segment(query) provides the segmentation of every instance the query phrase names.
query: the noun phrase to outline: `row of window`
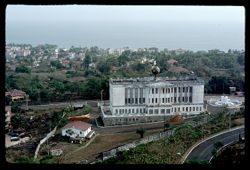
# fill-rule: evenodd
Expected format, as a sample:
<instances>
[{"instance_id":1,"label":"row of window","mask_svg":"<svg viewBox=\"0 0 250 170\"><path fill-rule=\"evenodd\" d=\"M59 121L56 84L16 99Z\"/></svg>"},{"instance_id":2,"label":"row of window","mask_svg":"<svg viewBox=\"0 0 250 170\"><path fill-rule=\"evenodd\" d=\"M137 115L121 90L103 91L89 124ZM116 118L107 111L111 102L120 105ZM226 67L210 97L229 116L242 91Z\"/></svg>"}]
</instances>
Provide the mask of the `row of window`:
<instances>
[{"instance_id":1,"label":"row of window","mask_svg":"<svg viewBox=\"0 0 250 170\"><path fill-rule=\"evenodd\" d=\"M175 94L177 91L177 87L173 87L175 88L158 88L160 89L156 88L152 88L151 90L153 95L154 93L157 94L158 94L158 91L161 90L163 94L166 93L171 93L169 92L173 93L173 90ZM178 91L180 94L181 90L183 92L192 92L192 87L178 87Z\"/></svg>"},{"instance_id":2,"label":"row of window","mask_svg":"<svg viewBox=\"0 0 250 170\"><path fill-rule=\"evenodd\" d=\"M118 114L122 114L126 113L124 114L137 113L147 113L147 110L144 108L140 108L135 109L115 109L116 113L115 111L116 114L120 113ZM202 111L202 107L196 107L192 106L194 107L179 107L171 108L171 112L185 112L198 111ZM168 114L170 113L170 109L153 109L149 109L149 114L159 114L159 110L160 110L161 115L162 114L166 114L164 113Z\"/></svg>"},{"instance_id":3,"label":"row of window","mask_svg":"<svg viewBox=\"0 0 250 170\"><path fill-rule=\"evenodd\" d=\"M177 103L177 97L172 97L170 98L161 98L161 103L172 103L174 99L174 103ZM192 96L187 96L185 97L178 97L178 102L192 102ZM151 98L151 103L158 103L159 102L160 104L160 101L158 101L158 98ZM150 104L150 100L149 98L149 102Z\"/></svg>"},{"instance_id":4,"label":"row of window","mask_svg":"<svg viewBox=\"0 0 250 170\"><path fill-rule=\"evenodd\" d=\"M145 98L125 98L125 104L144 104L145 102Z\"/></svg>"}]
</instances>

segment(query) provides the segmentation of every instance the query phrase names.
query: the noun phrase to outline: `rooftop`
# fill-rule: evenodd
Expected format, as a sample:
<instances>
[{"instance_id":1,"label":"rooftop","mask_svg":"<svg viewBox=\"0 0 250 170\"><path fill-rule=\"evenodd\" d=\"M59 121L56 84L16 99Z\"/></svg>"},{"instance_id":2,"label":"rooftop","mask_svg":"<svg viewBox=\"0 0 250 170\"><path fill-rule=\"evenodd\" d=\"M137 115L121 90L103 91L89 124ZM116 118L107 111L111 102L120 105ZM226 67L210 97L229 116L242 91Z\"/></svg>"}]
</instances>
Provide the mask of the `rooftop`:
<instances>
[{"instance_id":1,"label":"rooftop","mask_svg":"<svg viewBox=\"0 0 250 170\"><path fill-rule=\"evenodd\" d=\"M62 129L73 128L78 129L84 131L88 129L88 128L92 126L91 124L81 121L73 121L75 122L71 122L64 126Z\"/></svg>"},{"instance_id":2,"label":"rooftop","mask_svg":"<svg viewBox=\"0 0 250 170\"><path fill-rule=\"evenodd\" d=\"M124 85L128 84L143 83L148 84L146 83L155 84L169 84L184 83L191 83L204 84L204 81L196 77L192 76L187 76L185 77L166 77L157 77L155 81L154 78L155 77L148 77L138 78L120 79L112 79L111 77L110 82L111 84L115 84L120 85L118 84Z\"/></svg>"}]
</instances>

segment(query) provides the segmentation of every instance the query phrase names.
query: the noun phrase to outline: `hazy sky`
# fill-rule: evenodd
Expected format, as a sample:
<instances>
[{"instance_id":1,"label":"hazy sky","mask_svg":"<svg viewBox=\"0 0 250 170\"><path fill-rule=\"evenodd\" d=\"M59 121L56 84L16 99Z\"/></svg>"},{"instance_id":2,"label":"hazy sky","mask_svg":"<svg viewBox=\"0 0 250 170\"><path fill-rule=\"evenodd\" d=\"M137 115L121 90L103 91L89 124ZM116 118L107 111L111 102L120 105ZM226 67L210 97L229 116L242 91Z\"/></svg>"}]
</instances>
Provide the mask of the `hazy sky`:
<instances>
[{"instance_id":1,"label":"hazy sky","mask_svg":"<svg viewBox=\"0 0 250 170\"><path fill-rule=\"evenodd\" d=\"M217 48L222 50L235 49L244 49L245 27L245 11L244 7L228 6L137 6L108 6L86 5L44 6L10 5L6 7L6 42L23 43L28 43L35 45L45 43L57 44L59 47L82 46L98 46L104 48L119 48L127 46L132 48L145 47L153 47L173 49L180 48L195 50L205 50Z\"/></svg>"}]
</instances>

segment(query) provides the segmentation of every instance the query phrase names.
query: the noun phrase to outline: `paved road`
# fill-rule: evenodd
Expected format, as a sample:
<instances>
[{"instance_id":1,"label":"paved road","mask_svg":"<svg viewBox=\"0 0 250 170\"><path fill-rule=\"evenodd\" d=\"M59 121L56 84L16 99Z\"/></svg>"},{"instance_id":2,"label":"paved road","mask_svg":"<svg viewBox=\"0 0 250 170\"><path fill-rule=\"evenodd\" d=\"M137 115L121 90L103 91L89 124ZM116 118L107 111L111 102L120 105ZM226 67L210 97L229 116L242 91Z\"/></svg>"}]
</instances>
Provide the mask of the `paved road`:
<instances>
[{"instance_id":1,"label":"paved road","mask_svg":"<svg viewBox=\"0 0 250 170\"><path fill-rule=\"evenodd\" d=\"M188 156L186 160L204 160L209 161L212 156L212 153L211 153L214 147L215 146L213 146L215 142L220 141L225 145L231 142L236 141L239 139L239 135L240 133L243 137L244 135L244 127L240 128L233 131L229 132L219 135L204 142L197 146Z\"/></svg>"}]
</instances>

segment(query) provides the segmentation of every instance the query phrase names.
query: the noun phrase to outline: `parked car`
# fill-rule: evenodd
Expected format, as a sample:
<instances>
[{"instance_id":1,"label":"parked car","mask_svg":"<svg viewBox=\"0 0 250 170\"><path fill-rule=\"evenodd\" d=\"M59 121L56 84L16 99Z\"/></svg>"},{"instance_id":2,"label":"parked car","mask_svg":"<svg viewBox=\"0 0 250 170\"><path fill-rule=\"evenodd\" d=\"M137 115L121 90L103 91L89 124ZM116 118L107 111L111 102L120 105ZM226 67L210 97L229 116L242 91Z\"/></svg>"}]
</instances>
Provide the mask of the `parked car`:
<instances>
[{"instance_id":1,"label":"parked car","mask_svg":"<svg viewBox=\"0 0 250 170\"><path fill-rule=\"evenodd\" d=\"M17 136L13 136L15 137L11 137L10 140L13 141L19 141L21 139Z\"/></svg>"}]
</instances>

